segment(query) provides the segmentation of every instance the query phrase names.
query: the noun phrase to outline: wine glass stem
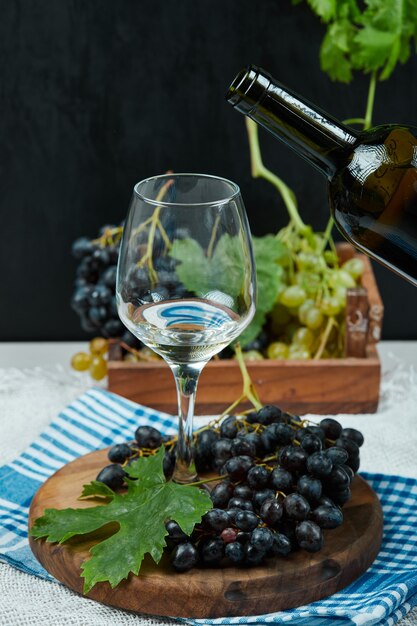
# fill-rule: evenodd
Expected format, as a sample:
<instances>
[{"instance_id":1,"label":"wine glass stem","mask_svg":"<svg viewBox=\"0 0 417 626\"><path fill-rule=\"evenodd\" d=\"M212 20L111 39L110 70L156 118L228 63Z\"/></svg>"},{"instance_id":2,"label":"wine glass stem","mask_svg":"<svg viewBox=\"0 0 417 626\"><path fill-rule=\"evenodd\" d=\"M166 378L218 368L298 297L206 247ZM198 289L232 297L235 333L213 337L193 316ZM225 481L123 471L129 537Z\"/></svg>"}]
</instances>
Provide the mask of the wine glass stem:
<instances>
[{"instance_id":1,"label":"wine glass stem","mask_svg":"<svg viewBox=\"0 0 417 626\"><path fill-rule=\"evenodd\" d=\"M194 363L190 364L170 364L175 379L177 391L179 424L175 466L173 476L174 482L183 484L192 482L197 479L197 473L195 469L194 458L193 433L193 423L195 399L198 381L201 371L206 363Z\"/></svg>"}]
</instances>

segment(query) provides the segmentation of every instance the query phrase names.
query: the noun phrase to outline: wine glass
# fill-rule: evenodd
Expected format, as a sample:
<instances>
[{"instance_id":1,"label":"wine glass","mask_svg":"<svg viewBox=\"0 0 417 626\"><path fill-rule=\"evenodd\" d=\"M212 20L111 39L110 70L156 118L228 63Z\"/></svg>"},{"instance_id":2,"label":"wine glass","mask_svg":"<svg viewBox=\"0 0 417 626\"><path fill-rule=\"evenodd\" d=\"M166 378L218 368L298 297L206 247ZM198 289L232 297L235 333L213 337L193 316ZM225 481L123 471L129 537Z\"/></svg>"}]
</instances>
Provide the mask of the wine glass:
<instances>
[{"instance_id":1,"label":"wine glass","mask_svg":"<svg viewBox=\"0 0 417 626\"><path fill-rule=\"evenodd\" d=\"M180 483L194 482L197 478L193 455L193 421L195 398L199 376L206 363L239 335L251 321L255 311L256 277L249 226L239 188L235 183L219 177L199 174L167 174L146 179L136 184L124 230L118 265L116 296L119 316L124 324L135 336L161 356L171 368L175 379L178 399L179 427L173 481Z\"/></svg>"}]
</instances>

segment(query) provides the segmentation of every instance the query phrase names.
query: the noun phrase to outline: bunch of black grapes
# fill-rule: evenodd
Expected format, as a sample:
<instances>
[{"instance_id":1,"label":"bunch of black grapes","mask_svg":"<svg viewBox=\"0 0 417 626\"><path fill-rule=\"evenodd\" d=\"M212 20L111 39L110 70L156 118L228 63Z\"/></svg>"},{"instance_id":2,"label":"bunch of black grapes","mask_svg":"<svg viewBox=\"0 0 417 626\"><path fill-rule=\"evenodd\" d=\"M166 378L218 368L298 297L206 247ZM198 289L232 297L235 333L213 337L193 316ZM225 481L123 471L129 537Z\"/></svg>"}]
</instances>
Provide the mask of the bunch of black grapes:
<instances>
[{"instance_id":1,"label":"bunch of black grapes","mask_svg":"<svg viewBox=\"0 0 417 626\"><path fill-rule=\"evenodd\" d=\"M123 226L106 225L101 228L96 239L81 237L75 240L72 246L72 254L79 262L76 272L75 288L71 300L71 306L80 319L81 326L87 333L105 337L121 337L124 342L133 347L137 347L140 343L124 326L118 317L115 294L117 263Z\"/></svg>"},{"instance_id":2,"label":"bunch of black grapes","mask_svg":"<svg viewBox=\"0 0 417 626\"><path fill-rule=\"evenodd\" d=\"M220 423L198 431L195 435L196 464L199 473L218 473L218 481L210 493L213 505L189 537L185 534L174 519L166 522L167 542L173 568L179 572L188 570L197 565L217 567L233 564L247 566L259 565L270 557L283 556L300 549L314 553L323 547L326 532L341 525L343 521L342 507L351 497L351 483L360 466L359 449L365 439L357 429L343 428L335 419L325 418L317 426L272 406L266 406L259 410L240 417L230 415ZM136 430L134 443L115 444L107 454L111 463L103 469L96 478L114 489L123 488L125 473L123 467L141 454L147 454L165 445L164 470L167 480L171 476L174 464L175 440L164 437L154 427L142 426Z\"/></svg>"}]
</instances>

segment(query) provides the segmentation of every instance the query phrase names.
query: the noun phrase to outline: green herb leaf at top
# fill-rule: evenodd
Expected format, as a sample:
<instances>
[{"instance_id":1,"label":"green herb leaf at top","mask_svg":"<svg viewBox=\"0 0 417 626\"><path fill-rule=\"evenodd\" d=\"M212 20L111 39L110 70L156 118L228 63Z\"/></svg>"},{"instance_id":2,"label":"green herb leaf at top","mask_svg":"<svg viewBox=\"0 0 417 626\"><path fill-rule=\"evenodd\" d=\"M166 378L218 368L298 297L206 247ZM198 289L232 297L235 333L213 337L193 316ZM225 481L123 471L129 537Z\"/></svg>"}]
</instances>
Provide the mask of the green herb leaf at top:
<instances>
[{"instance_id":1,"label":"green herb leaf at top","mask_svg":"<svg viewBox=\"0 0 417 626\"><path fill-rule=\"evenodd\" d=\"M356 67L365 71L381 70L380 80L384 80L389 77L398 62L405 63L409 58L412 37L416 44L417 32L417 3L413 0L366 0L366 7L359 21L362 27L357 34L355 38L357 49L352 61Z\"/></svg>"},{"instance_id":2,"label":"green herb leaf at top","mask_svg":"<svg viewBox=\"0 0 417 626\"><path fill-rule=\"evenodd\" d=\"M379 72L378 79L383 80L389 77L398 63L404 63L409 59L412 44L416 45L417 35L417 4L415 0L365 0L361 4L356 0L305 0L312 10L327 26L320 50L320 58L321 68L334 80L350 82L353 76L353 71L358 70L365 73ZM299 4L299 0L293 0L293 4Z\"/></svg>"},{"instance_id":3,"label":"green herb leaf at top","mask_svg":"<svg viewBox=\"0 0 417 626\"><path fill-rule=\"evenodd\" d=\"M87 534L96 531L111 523L109 535L98 534L98 541L90 551L91 557L83 563L81 567L84 580L84 593L88 593L94 585L107 580L113 588L131 573L138 574L145 554L149 554L157 564L160 560L166 543L165 521L170 519L175 520L186 534L191 534L194 526L212 506L211 498L197 487L180 485L171 481L166 482L163 472L164 451L162 447L155 455L138 459L125 469L132 480L128 480L128 490L125 495L101 490L94 481L91 485L84 488L83 495L90 496L94 494L111 498L109 503L89 508L56 510L52 509L45 510L44 515L36 520L30 532L34 538L44 538L48 541L62 543L74 536ZM118 525L118 530L114 531L114 524Z\"/></svg>"}]
</instances>

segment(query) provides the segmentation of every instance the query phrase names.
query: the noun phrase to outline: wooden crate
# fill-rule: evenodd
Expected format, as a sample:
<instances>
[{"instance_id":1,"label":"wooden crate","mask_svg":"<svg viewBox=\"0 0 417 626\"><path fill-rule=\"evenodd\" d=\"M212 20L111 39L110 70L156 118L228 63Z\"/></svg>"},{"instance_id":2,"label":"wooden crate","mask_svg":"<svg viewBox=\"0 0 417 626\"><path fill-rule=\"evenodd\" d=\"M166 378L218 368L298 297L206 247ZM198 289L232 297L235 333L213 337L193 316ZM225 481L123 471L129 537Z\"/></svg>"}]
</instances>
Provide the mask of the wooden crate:
<instances>
[{"instance_id":1,"label":"wooden crate","mask_svg":"<svg viewBox=\"0 0 417 626\"><path fill-rule=\"evenodd\" d=\"M326 414L375 412L378 405L381 369L379 357L375 345L380 338L383 313L383 307L370 262L366 256L356 254L350 244L340 244L337 250L342 261L357 255L364 261L365 269L362 280L362 288L347 291L345 358L339 359L307 360L270 360L247 362L248 370L263 403L277 405L288 411L300 414L311 413ZM177 410L175 386L172 373L165 362L127 362L122 360L122 352L118 342L111 342L108 367L108 387L110 391L150 407L174 414ZM211 415L219 413L239 397L242 390L242 379L238 364L233 360L212 360L206 366L201 375L197 393L196 414Z\"/></svg>"}]
</instances>

